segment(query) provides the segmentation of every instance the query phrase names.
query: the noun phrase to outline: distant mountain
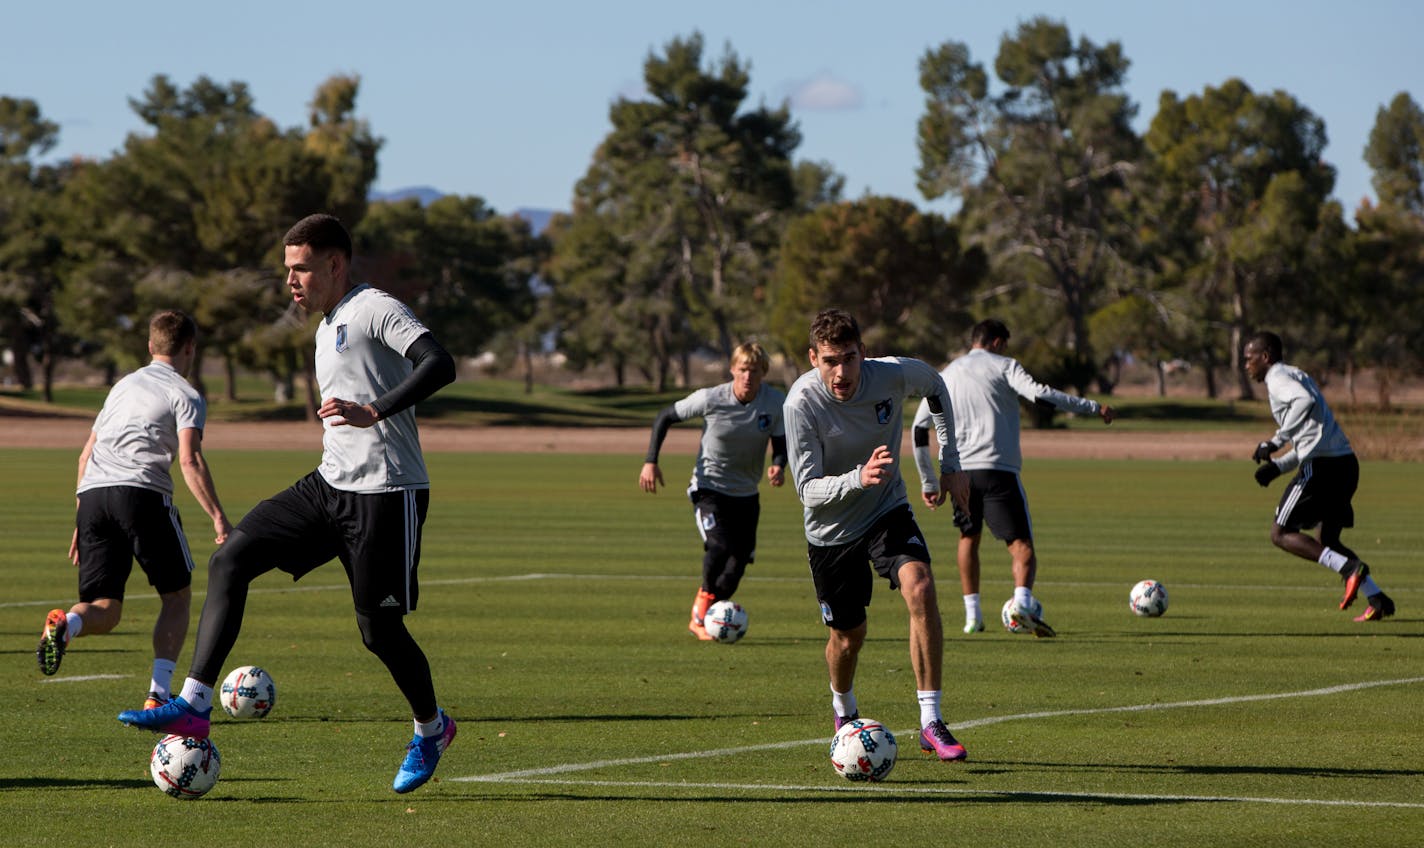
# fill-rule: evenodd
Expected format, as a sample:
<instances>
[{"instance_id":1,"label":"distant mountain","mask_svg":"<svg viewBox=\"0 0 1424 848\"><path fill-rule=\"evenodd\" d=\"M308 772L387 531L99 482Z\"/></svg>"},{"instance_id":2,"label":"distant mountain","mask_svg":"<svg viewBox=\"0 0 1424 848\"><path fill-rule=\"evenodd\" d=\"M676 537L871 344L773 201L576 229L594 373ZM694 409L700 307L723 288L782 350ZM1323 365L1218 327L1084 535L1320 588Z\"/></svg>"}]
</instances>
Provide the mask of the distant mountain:
<instances>
[{"instance_id":1,"label":"distant mountain","mask_svg":"<svg viewBox=\"0 0 1424 848\"><path fill-rule=\"evenodd\" d=\"M432 187L426 186L420 186L396 189L389 191L372 191L369 196L370 201L399 201L411 198L417 199L422 206L427 205L434 200L442 197L444 193Z\"/></svg>"},{"instance_id":2,"label":"distant mountain","mask_svg":"<svg viewBox=\"0 0 1424 848\"><path fill-rule=\"evenodd\" d=\"M444 192L428 186L417 186L384 191L372 191L368 198L373 201L399 201L411 198L417 199L423 207L443 196ZM534 234L542 233L557 210L525 207L520 207L506 214L528 221Z\"/></svg>"}]
</instances>

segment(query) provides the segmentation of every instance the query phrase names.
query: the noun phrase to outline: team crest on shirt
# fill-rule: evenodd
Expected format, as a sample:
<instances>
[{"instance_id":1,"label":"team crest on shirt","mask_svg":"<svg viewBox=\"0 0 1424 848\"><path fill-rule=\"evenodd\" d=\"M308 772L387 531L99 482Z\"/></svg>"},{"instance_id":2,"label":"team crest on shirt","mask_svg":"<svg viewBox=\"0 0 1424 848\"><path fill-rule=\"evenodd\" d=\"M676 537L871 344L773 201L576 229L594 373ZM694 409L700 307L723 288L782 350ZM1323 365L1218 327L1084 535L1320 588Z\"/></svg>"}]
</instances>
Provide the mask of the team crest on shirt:
<instances>
[{"instance_id":1,"label":"team crest on shirt","mask_svg":"<svg viewBox=\"0 0 1424 848\"><path fill-rule=\"evenodd\" d=\"M771 416L767 413L758 414L757 421L757 427L758 431L763 432L767 431L771 425Z\"/></svg>"},{"instance_id":2,"label":"team crest on shirt","mask_svg":"<svg viewBox=\"0 0 1424 848\"><path fill-rule=\"evenodd\" d=\"M875 404L875 412L879 424L884 425L890 421L894 406L893 400L889 397Z\"/></svg>"},{"instance_id":3,"label":"team crest on shirt","mask_svg":"<svg viewBox=\"0 0 1424 848\"><path fill-rule=\"evenodd\" d=\"M349 347L348 342L347 325L341 324L336 326L335 345L335 350L339 353L344 353Z\"/></svg>"}]
</instances>

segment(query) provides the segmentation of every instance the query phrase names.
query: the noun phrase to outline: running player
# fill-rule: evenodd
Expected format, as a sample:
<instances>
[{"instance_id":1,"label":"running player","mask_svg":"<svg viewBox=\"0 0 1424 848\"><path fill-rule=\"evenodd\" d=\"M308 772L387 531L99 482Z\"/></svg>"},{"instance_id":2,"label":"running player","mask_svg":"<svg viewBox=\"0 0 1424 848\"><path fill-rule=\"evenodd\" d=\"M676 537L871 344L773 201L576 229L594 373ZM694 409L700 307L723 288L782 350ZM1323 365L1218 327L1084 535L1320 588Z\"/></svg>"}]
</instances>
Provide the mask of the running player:
<instances>
[{"instance_id":1,"label":"running player","mask_svg":"<svg viewBox=\"0 0 1424 848\"><path fill-rule=\"evenodd\" d=\"M180 695L159 709L121 712L120 722L166 733L203 737L208 734L213 688L238 637L251 580L275 568L299 578L332 559L340 559L349 579L363 645L383 662L413 711L415 733L393 783L395 792L410 792L430 779L457 726L438 706L428 660L404 624L404 616L416 608L421 532L429 501L429 483L412 406L455 379L454 360L404 305L384 292L351 279L352 238L338 218L313 214L293 225L284 238L288 286L296 304L323 316L316 333L315 371L323 400L318 413L325 423L321 466L248 513L209 562L208 595L199 624L192 664Z\"/></svg>"},{"instance_id":2,"label":"running player","mask_svg":"<svg viewBox=\"0 0 1424 848\"><path fill-rule=\"evenodd\" d=\"M152 636L154 656L145 708L161 705L170 697L171 678L186 637L190 615L192 558L172 496L174 489L170 471L176 454L186 486L211 520L217 544L221 544L233 529L220 503L201 445L206 412L205 400L185 379L195 359L197 326L187 314L172 310L155 313L149 324L150 364L120 379L110 391L78 460L76 524L68 557L78 568L79 601L66 612L57 608L48 613L36 653L41 672L55 675L70 643L76 636L109 633L120 623L127 581L136 558L162 602Z\"/></svg>"},{"instance_id":3,"label":"running player","mask_svg":"<svg viewBox=\"0 0 1424 848\"><path fill-rule=\"evenodd\" d=\"M802 502L809 565L822 617L830 632L825 650L836 729L859 714L853 687L857 661L867 633L867 614L876 572L901 593L910 615L909 647L920 710L920 747L944 760L964 760L967 754L943 721L941 707L943 636L928 548L914 518L898 466L906 397L927 397L941 444L941 503L946 491L960 504L968 502L968 479L959 468L945 386L933 367L917 359L891 357L866 359L858 325L852 315L832 308L818 313L811 324L809 357L812 367L789 390L784 410L792 481Z\"/></svg>"},{"instance_id":4,"label":"running player","mask_svg":"<svg viewBox=\"0 0 1424 848\"><path fill-rule=\"evenodd\" d=\"M1010 335L1008 327L996 319L985 319L971 328L971 352L951 362L941 373L955 414L955 436L962 466L970 478L969 511L955 509L953 519L959 531L957 561L965 607L965 634L984 630L980 601L980 545L985 522L995 537L1005 542L1011 557L1014 594L1013 621L1038 637L1053 637L1056 631L1037 614L1032 589L1036 578L1037 564L1030 514L1020 478L1021 468L1019 397L1033 403L1046 403L1065 411L1099 416L1109 425L1115 416L1113 408L1059 391L1035 381L1017 360L1004 355ZM923 401L913 423L914 453L926 498L939 491L929 456L930 411Z\"/></svg>"},{"instance_id":5,"label":"running player","mask_svg":"<svg viewBox=\"0 0 1424 848\"><path fill-rule=\"evenodd\" d=\"M1269 332L1259 332L1250 337L1243 348L1243 368L1250 379L1266 384L1270 409L1280 429L1267 441L1260 442L1251 456L1257 464L1255 479L1263 488L1286 471L1296 470L1278 505L1270 539L1279 548L1304 559L1313 560L1339 574L1344 583L1344 594L1339 609L1349 609L1361 591L1369 598L1366 610L1354 621L1378 621L1395 614L1395 603L1374 583L1369 566L1340 540L1342 529L1355 526L1352 499L1358 485L1359 469L1358 459L1315 382L1303 370L1284 363L1281 337ZM1302 531L1319 526L1319 540ZM1291 449L1278 458L1272 456L1289 442Z\"/></svg>"},{"instance_id":6,"label":"running player","mask_svg":"<svg viewBox=\"0 0 1424 848\"><path fill-rule=\"evenodd\" d=\"M711 603L732 598L754 556L760 511L758 488L769 441L773 455L765 476L772 487L783 486L787 444L781 416L785 393L763 383L770 366L769 356L759 344L751 341L738 346L731 355L731 381L697 391L661 410L653 426L647 455L638 482L643 491L655 494L659 484L665 485L657 460L667 431L675 423L702 416L704 427L687 494L694 506L694 517L703 542L702 581L692 607L688 630L703 641L713 639L704 628L704 616Z\"/></svg>"}]
</instances>

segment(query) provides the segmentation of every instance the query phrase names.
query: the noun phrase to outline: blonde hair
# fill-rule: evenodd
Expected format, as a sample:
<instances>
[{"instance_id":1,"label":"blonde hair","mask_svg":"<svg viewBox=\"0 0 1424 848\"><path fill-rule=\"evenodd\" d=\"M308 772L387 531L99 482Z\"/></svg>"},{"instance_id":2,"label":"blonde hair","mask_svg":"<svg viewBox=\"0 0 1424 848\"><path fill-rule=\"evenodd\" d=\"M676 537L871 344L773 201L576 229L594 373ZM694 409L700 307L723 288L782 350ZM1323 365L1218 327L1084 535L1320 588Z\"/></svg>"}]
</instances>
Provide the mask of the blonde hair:
<instances>
[{"instance_id":1,"label":"blonde hair","mask_svg":"<svg viewBox=\"0 0 1424 848\"><path fill-rule=\"evenodd\" d=\"M764 377L769 371L770 359L765 349L757 342L746 342L737 346L733 351L731 357L731 364L733 368L740 362L745 361L757 367Z\"/></svg>"}]
</instances>

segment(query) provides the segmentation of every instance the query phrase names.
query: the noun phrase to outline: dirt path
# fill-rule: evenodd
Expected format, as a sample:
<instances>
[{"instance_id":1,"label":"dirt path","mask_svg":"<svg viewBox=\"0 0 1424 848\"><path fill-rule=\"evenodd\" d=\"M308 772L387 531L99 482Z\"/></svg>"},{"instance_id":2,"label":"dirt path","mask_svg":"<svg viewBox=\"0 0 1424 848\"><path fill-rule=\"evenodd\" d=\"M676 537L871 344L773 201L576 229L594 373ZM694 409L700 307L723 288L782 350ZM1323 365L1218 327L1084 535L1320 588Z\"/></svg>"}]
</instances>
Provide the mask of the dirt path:
<instances>
[{"instance_id":1,"label":"dirt path","mask_svg":"<svg viewBox=\"0 0 1424 848\"><path fill-rule=\"evenodd\" d=\"M1221 431L1182 433L1124 431L1106 427L1099 431L1024 431L1022 441L1025 458L1093 458L1194 460L1246 458L1261 434L1243 431ZM624 453L635 459L646 451L649 433L643 428L454 427L426 425L421 428L422 444L429 451L564 453ZM305 422L239 423L216 422L208 428L203 442L208 450L263 449L321 450L321 428ZM86 418L37 417L0 415L0 447L70 448L77 453L87 439L91 421ZM699 432L679 427L668 434L664 452L690 454L696 452Z\"/></svg>"}]
</instances>

